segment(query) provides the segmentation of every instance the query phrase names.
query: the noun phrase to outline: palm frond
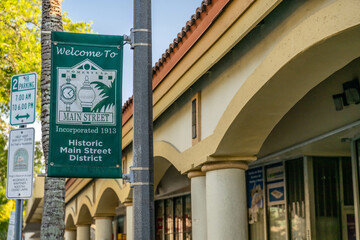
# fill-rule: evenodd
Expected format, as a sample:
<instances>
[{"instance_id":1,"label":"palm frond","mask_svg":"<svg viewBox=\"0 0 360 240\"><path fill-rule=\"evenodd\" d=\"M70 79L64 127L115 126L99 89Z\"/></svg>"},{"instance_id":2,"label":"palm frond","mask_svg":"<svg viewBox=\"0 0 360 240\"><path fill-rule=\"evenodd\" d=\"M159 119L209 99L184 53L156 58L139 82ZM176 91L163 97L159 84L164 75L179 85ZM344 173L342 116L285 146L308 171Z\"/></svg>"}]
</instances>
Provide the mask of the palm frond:
<instances>
[{"instance_id":1,"label":"palm frond","mask_svg":"<svg viewBox=\"0 0 360 240\"><path fill-rule=\"evenodd\" d=\"M114 84L115 80L111 82L110 86L107 86L106 84L97 81L90 83L95 85L95 89L96 88L100 90L100 92L99 96L103 97L103 98L92 110L92 112L98 112L105 111L112 106L115 106L115 89Z\"/></svg>"}]
</instances>

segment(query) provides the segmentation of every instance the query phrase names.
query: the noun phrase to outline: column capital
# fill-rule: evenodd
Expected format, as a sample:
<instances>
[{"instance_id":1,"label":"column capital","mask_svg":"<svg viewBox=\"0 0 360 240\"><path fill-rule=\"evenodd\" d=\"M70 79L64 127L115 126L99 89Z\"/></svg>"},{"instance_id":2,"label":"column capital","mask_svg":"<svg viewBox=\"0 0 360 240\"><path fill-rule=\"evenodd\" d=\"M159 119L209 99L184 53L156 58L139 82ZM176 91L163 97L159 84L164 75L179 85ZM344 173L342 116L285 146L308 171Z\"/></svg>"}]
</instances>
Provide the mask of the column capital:
<instances>
[{"instance_id":1,"label":"column capital","mask_svg":"<svg viewBox=\"0 0 360 240\"><path fill-rule=\"evenodd\" d=\"M72 227L65 228L65 231L76 231L76 226Z\"/></svg>"},{"instance_id":2,"label":"column capital","mask_svg":"<svg viewBox=\"0 0 360 240\"><path fill-rule=\"evenodd\" d=\"M128 201L123 202L123 204L125 207L132 206L133 206L133 201L131 200L126 200Z\"/></svg>"},{"instance_id":3,"label":"column capital","mask_svg":"<svg viewBox=\"0 0 360 240\"><path fill-rule=\"evenodd\" d=\"M133 206L133 201L132 194L129 198L129 196L125 198L124 202L122 202L123 205L127 207L129 206Z\"/></svg>"},{"instance_id":4,"label":"column capital","mask_svg":"<svg viewBox=\"0 0 360 240\"><path fill-rule=\"evenodd\" d=\"M108 219L112 220L114 216L114 215L110 216L96 216L92 217L96 220L103 219Z\"/></svg>"},{"instance_id":5,"label":"column capital","mask_svg":"<svg viewBox=\"0 0 360 240\"><path fill-rule=\"evenodd\" d=\"M205 173L200 170L196 170L188 172L187 176L189 179L197 177L205 176Z\"/></svg>"},{"instance_id":6,"label":"column capital","mask_svg":"<svg viewBox=\"0 0 360 240\"><path fill-rule=\"evenodd\" d=\"M93 223L82 223L80 224L76 224L76 227L88 227Z\"/></svg>"},{"instance_id":7,"label":"column capital","mask_svg":"<svg viewBox=\"0 0 360 240\"><path fill-rule=\"evenodd\" d=\"M201 169L202 172L215 171L213 170L229 169L233 168L236 169L247 170L248 168L248 163L244 161L221 161L217 162L210 162L203 165Z\"/></svg>"}]
</instances>

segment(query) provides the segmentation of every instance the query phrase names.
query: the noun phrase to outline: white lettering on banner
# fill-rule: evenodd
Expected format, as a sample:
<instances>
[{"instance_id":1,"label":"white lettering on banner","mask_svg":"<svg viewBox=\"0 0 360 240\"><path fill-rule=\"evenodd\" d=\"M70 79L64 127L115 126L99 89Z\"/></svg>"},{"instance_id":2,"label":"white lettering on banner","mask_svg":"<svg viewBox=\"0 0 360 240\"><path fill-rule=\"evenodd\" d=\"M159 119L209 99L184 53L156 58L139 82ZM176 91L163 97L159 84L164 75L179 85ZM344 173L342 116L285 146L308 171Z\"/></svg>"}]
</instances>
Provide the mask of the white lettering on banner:
<instances>
[{"instance_id":1,"label":"white lettering on banner","mask_svg":"<svg viewBox=\"0 0 360 240\"><path fill-rule=\"evenodd\" d=\"M111 155L112 153L112 149L110 148L101 148L105 144L101 141L96 140L94 141L90 141L73 139L69 139L68 142L68 146L61 146L59 150L60 154L70 154L69 156L69 160L72 161L97 161L101 162L103 160L103 156L100 155Z\"/></svg>"},{"instance_id":2,"label":"white lettering on banner","mask_svg":"<svg viewBox=\"0 0 360 240\"><path fill-rule=\"evenodd\" d=\"M119 54L116 52L114 52L110 50L104 50L104 52L97 51L93 51L77 50L72 47L69 49L68 49L65 47L56 47L57 53L59 55L63 55L81 57L94 57L99 58L103 56L103 54L105 58L109 58L107 57L113 58L117 56ZM105 56L104 54L105 52Z\"/></svg>"},{"instance_id":3,"label":"white lettering on banner","mask_svg":"<svg viewBox=\"0 0 360 240\"><path fill-rule=\"evenodd\" d=\"M102 156L92 156L94 155L88 156L83 156L73 155L69 155L70 162L71 161L102 161Z\"/></svg>"}]
</instances>

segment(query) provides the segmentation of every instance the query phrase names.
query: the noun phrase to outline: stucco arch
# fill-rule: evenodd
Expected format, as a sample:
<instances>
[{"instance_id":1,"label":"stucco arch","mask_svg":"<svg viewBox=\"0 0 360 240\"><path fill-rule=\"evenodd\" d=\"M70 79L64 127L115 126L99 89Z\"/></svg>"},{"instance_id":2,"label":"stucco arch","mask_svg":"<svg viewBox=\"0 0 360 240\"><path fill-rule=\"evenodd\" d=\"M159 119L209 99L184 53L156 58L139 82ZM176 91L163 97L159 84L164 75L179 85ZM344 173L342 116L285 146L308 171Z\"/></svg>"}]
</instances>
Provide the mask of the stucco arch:
<instances>
[{"instance_id":1,"label":"stucco arch","mask_svg":"<svg viewBox=\"0 0 360 240\"><path fill-rule=\"evenodd\" d=\"M176 169L181 169L182 163L180 153L174 146L167 142L163 141L158 141L154 142L154 154L153 152L154 157L161 157L167 159L171 164L175 166Z\"/></svg>"},{"instance_id":2,"label":"stucco arch","mask_svg":"<svg viewBox=\"0 0 360 240\"><path fill-rule=\"evenodd\" d=\"M69 213L66 217L65 220L66 218L65 223L65 229L68 230L76 230L76 228L73 214Z\"/></svg>"},{"instance_id":3,"label":"stucco arch","mask_svg":"<svg viewBox=\"0 0 360 240\"><path fill-rule=\"evenodd\" d=\"M80 205L76 220L76 225L91 225L92 223L92 215L90 210L91 210L88 205L88 204L85 203Z\"/></svg>"},{"instance_id":4,"label":"stucco arch","mask_svg":"<svg viewBox=\"0 0 360 240\"><path fill-rule=\"evenodd\" d=\"M303 96L333 73L346 65L360 55L360 16L357 12L360 7L360 1L337 1L320 10L297 26L279 42L245 82L238 91L222 116L214 132L217 144L216 150L213 155L224 156L224 155L246 157L256 156L266 138L274 127L281 119Z\"/></svg>"},{"instance_id":5,"label":"stucco arch","mask_svg":"<svg viewBox=\"0 0 360 240\"><path fill-rule=\"evenodd\" d=\"M180 153L174 146L169 143L162 141L156 141L158 142L154 142L154 188L155 190L168 169L173 165L180 173L180 169L184 166L184 161L181 161L181 157Z\"/></svg>"},{"instance_id":6,"label":"stucco arch","mask_svg":"<svg viewBox=\"0 0 360 240\"><path fill-rule=\"evenodd\" d=\"M119 206L120 199L117 193L120 190L115 190L118 188L113 185L105 187L102 191L101 191L97 198L95 210L93 216L100 217L104 216L106 217L115 215L115 208Z\"/></svg>"},{"instance_id":7,"label":"stucco arch","mask_svg":"<svg viewBox=\"0 0 360 240\"><path fill-rule=\"evenodd\" d=\"M122 185L120 181L123 181L120 179L99 179L96 181L96 185L95 187L96 191L95 196L96 196L95 203L95 209L97 209L101 198L104 193L108 188L112 189L118 199L122 202L126 200L130 193L130 187L128 183L126 186L123 186ZM124 187L122 189L121 186Z\"/></svg>"}]
</instances>

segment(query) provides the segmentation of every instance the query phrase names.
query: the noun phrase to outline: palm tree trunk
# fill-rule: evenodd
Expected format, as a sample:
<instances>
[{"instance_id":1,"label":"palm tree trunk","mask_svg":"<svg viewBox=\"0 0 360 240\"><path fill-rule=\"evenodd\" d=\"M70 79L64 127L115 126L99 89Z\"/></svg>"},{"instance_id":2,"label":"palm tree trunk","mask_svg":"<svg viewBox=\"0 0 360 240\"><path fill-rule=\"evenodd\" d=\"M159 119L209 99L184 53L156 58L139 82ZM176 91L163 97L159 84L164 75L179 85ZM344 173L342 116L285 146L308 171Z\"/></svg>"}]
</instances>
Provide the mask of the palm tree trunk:
<instances>
[{"instance_id":1,"label":"palm tree trunk","mask_svg":"<svg viewBox=\"0 0 360 240\"><path fill-rule=\"evenodd\" d=\"M51 31L62 31L61 0L44 0L42 1L41 50L42 65L41 76L41 95L42 105L41 112L42 134L42 143L46 166L45 167L47 172L48 155L49 145L49 124L50 102L50 90L51 68ZM43 211L41 227L41 240L49 239L60 240L64 239L64 230L65 226L64 222L65 214L65 178L51 178L45 177L45 191Z\"/></svg>"}]
</instances>

